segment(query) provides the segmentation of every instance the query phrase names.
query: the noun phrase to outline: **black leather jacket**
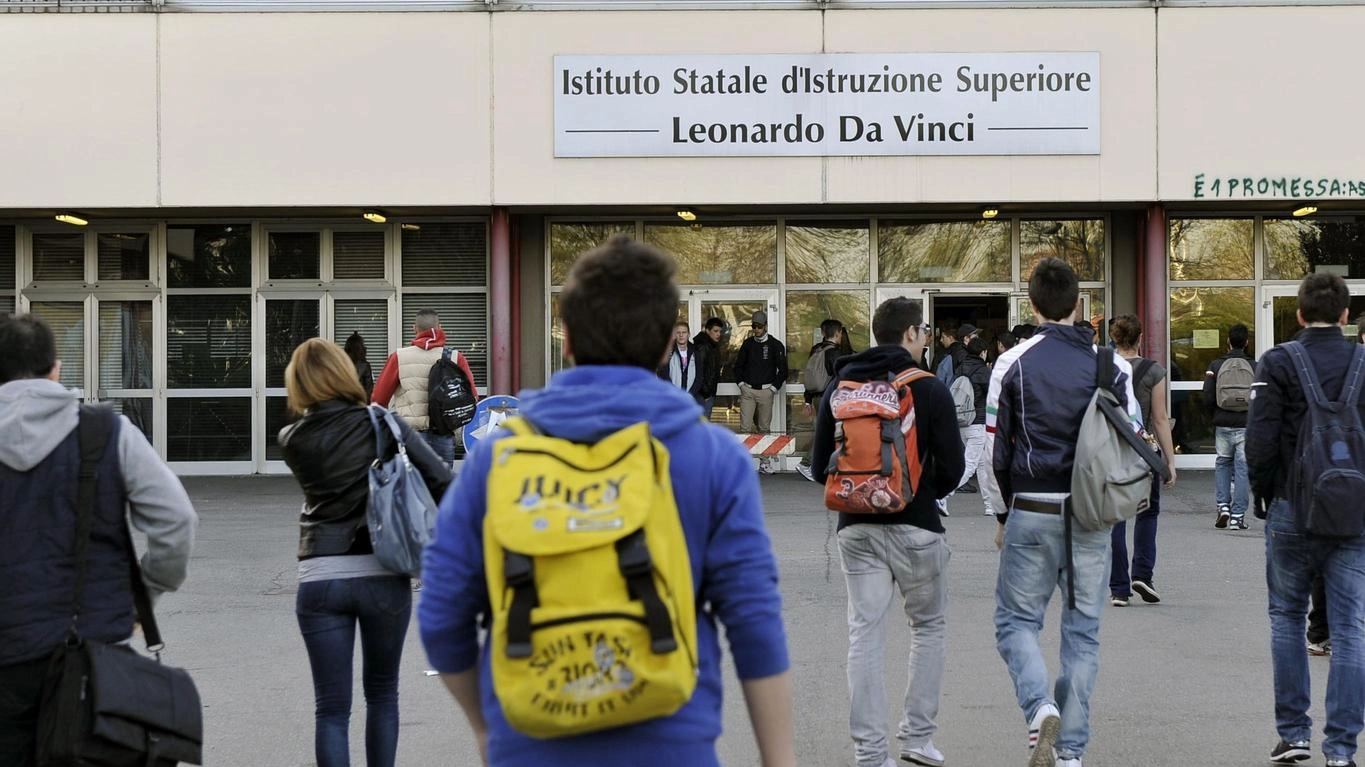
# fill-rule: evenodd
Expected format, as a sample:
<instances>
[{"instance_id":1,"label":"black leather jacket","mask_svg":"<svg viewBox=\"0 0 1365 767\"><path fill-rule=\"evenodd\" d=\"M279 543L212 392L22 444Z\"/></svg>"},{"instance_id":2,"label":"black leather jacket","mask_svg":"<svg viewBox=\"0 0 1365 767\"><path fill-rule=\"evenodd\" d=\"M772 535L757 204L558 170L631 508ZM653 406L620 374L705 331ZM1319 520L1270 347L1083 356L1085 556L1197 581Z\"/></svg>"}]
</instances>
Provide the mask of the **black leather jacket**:
<instances>
[{"instance_id":1,"label":"black leather jacket","mask_svg":"<svg viewBox=\"0 0 1365 767\"><path fill-rule=\"evenodd\" d=\"M280 430L279 439L284 459L304 491L305 503L300 519L299 559L321 556L370 553L371 549L366 524L368 497L368 469L376 458L376 439L366 407L335 401L328 401L317 405L298 421ZM423 437L398 418L398 423L409 458L422 475L433 498L439 502L451 480L450 468L427 445ZM385 429L381 438L383 459L388 460L398 451L392 434Z\"/></svg>"}]
</instances>

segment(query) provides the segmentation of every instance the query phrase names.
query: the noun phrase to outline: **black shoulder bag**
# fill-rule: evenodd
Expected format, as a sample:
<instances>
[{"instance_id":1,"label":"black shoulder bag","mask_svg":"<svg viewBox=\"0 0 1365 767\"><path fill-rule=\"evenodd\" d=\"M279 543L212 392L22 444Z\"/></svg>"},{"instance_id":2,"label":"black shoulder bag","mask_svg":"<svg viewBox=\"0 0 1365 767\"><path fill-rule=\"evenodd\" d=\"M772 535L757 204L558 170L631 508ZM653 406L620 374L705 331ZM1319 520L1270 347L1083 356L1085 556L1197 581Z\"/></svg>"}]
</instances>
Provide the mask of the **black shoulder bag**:
<instances>
[{"instance_id":1,"label":"black shoulder bag","mask_svg":"<svg viewBox=\"0 0 1365 767\"><path fill-rule=\"evenodd\" d=\"M108 644L80 637L77 624L86 577L88 547L93 519L98 464L114 431L114 413L106 408L82 406L78 429L80 457L76 551L76 576L71 627L66 640L50 660L41 690L37 735L37 767L172 767L181 762L202 764L202 709L198 692L188 672L160 664L162 642L131 537L125 522L124 537L134 601L149 652L156 654L156 660L140 655L129 646Z\"/></svg>"}]
</instances>

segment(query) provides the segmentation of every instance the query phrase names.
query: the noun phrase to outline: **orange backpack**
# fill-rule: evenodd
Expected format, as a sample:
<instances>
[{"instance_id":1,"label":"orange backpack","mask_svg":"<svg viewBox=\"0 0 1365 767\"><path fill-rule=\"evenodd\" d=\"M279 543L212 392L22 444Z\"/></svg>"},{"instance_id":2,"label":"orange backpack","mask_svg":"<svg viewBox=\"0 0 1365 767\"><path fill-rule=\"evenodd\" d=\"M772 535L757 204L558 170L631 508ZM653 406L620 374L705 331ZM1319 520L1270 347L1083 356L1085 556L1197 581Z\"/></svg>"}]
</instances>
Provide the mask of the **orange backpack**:
<instances>
[{"instance_id":1,"label":"orange backpack","mask_svg":"<svg viewBox=\"0 0 1365 767\"><path fill-rule=\"evenodd\" d=\"M922 472L911 383L932 374L918 369L910 369L882 380L864 381L839 380L831 398L837 447L831 458L826 480L825 503L829 511L855 514L890 514L904 510L917 490Z\"/></svg>"}]
</instances>

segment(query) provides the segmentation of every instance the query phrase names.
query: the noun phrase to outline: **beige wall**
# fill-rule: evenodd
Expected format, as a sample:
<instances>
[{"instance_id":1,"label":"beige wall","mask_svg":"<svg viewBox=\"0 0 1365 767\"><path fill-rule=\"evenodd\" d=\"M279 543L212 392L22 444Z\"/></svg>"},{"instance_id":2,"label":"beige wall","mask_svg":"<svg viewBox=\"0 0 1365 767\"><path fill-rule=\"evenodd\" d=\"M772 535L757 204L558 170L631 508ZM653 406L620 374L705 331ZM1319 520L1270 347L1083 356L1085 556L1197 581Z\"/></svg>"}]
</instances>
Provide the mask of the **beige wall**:
<instances>
[{"instance_id":1,"label":"beige wall","mask_svg":"<svg viewBox=\"0 0 1365 767\"><path fill-rule=\"evenodd\" d=\"M1212 179L1223 179L1221 198L1227 198L1226 179L1296 178L1352 179L1365 186L1365 152L1361 152L1361 127L1365 113L1360 96L1361 42L1365 37L1365 6L1209 8L1164 8L1160 10L1160 197L1167 200L1193 199L1195 174L1205 173L1205 197L1210 196ZM1240 183L1232 199L1245 200ZM1272 191L1267 197L1295 197ZM1351 196L1365 197L1365 190Z\"/></svg>"},{"instance_id":2,"label":"beige wall","mask_svg":"<svg viewBox=\"0 0 1365 767\"><path fill-rule=\"evenodd\" d=\"M156 16L139 14L105 15L5 14L0 31L0 207L151 206L157 204Z\"/></svg>"},{"instance_id":3,"label":"beige wall","mask_svg":"<svg viewBox=\"0 0 1365 767\"><path fill-rule=\"evenodd\" d=\"M485 205L489 199L488 17L484 13L274 14L167 14L162 16L162 58L163 204L178 206L223 205Z\"/></svg>"},{"instance_id":4,"label":"beige wall","mask_svg":"<svg viewBox=\"0 0 1365 767\"><path fill-rule=\"evenodd\" d=\"M1151 199L1155 193L1155 37L1153 13L1142 9L923 10L830 12L826 17L826 52L935 52L1100 51L1101 155L1095 156L829 158L825 200L832 202L1009 202L1097 200L1118 201Z\"/></svg>"}]
</instances>

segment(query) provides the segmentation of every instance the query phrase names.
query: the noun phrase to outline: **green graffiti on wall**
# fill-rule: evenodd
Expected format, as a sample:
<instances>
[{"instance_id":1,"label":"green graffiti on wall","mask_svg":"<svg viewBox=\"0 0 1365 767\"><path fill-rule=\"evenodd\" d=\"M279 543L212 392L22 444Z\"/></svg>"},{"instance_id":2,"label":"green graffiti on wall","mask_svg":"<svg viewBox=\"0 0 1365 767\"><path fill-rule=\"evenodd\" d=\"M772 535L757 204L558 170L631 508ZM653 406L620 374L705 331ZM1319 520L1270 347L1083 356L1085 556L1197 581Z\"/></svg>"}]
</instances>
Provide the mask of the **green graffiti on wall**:
<instances>
[{"instance_id":1,"label":"green graffiti on wall","mask_svg":"<svg viewBox=\"0 0 1365 767\"><path fill-rule=\"evenodd\" d=\"M1209 176L1204 173L1196 173L1193 180L1193 199L1266 198L1286 198L1295 199L1318 198L1356 198L1365 197L1365 180L1355 180L1329 177L1307 176Z\"/></svg>"}]
</instances>

